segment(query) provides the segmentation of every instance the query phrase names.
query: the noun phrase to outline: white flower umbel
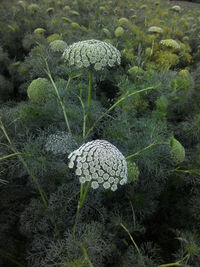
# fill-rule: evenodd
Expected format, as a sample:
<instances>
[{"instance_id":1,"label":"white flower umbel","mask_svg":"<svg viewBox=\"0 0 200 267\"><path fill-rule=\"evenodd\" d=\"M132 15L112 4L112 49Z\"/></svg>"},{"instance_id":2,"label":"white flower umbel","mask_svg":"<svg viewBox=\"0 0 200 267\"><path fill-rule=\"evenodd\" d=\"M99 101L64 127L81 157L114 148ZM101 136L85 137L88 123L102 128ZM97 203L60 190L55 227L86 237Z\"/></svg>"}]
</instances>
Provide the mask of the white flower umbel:
<instances>
[{"instance_id":1,"label":"white flower umbel","mask_svg":"<svg viewBox=\"0 0 200 267\"><path fill-rule=\"evenodd\" d=\"M92 80L93 70L100 71L107 67L113 67L116 65L120 65L121 61L121 55L119 51L115 47L108 43L98 40L92 39L90 40L80 41L73 44L66 48L63 54L64 60L68 62L70 66L74 66L78 69L82 69L85 68L89 69L89 74L88 97L88 108L90 107L91 101Z\"/></svg>"},{"instance_id":2,"label":"white flower umbel","mask_svg":"<svg viewBox=\"0 0 200 267\"><path fill-rule=\"evenodd\" d=\"M92 40L79 41L67 47L68 48L64 51L63 56L64 60L68 61L70 66L74 66L78 68L82 68L95 67L93 68L97 71L104 69L107 66L112 67L116 65L120 65L121 61L121 55L120 53L115 47L108 43L101 41L92 39Z\"/></svg>"},{"instance_id":3,"label":"white flower umbel","mask_svg":"<svg viewBox=\"0 0 200 267\"><path fill-rule=\"evenodd\" d=\"M75 172L78 177L81 184L86 182L91 181L91 188L95 189L99 188L110 189L113 191L117 190L119 184L122 185L127 183L127 167L126 160L122 153L113 145L107 141L103 140L96 140L83 144L81 147L74 151L68 156L69 160L69 168L75 168Z\"/></svg>"}]
</instances>

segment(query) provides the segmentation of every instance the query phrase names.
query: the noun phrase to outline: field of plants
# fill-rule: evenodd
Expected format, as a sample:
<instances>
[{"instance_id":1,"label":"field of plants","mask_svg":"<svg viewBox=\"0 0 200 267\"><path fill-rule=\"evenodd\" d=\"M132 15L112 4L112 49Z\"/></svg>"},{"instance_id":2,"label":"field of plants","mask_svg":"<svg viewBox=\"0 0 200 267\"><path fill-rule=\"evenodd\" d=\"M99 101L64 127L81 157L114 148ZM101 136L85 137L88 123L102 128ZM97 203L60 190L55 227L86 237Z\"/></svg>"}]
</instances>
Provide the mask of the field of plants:
<instances>
[{"instance_id":1,"label":"field of plants","mask_svg":"<svg viewBox=\"0 0 200 267\"><path fill-rule=\"evenodd\" d=\"M158 267L179 266L200 267L200 4L183 1L151 0L25 0L1 0L0 11L0 267Z\"/></svg>"}]
</instances>

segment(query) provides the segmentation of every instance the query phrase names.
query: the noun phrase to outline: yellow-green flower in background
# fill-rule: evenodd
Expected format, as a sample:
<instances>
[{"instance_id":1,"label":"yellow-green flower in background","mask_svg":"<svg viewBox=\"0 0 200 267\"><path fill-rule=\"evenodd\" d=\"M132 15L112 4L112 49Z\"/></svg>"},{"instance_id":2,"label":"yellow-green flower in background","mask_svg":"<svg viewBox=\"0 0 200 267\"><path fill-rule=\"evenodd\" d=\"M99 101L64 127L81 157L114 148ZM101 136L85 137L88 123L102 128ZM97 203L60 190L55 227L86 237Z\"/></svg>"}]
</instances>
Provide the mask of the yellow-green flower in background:
<instances>
[{"instance_id":1,"label":"yellow-green flower in background","mask_svg":"<svg viewBox=\"0 0 200 267\"><path fill-rule=\"evenodd\" d=\"M56 40L61 40L62 38L60 34L56 33L50 35L46 38L48 43L50 43Z\"/></svg>"},{"instance_id":2,"label":"yellow-green flower in background","mask_svg":"<svg viewBox=\"0 0 200 267\"><path fill-rule=\"evenodd\" d=\"M185 150L181 143L176 139L173 136L170 140L171 154L172 158L176 163L180 163L184 161L185 157Z\"/></svg>"},{"instance_id":3,"label":"yellow-green flower in background","mask_svg":"<svg viewBox=\"0 0 200 267\"><path fill-rule=\"evenodd\" d=\"M44 34L46 30L42 28L36 28L34 31L35 34L43 35Z\"/></svg>"},{"instance_id":4,"label":"yellow-green flower in background","mask_svg":"<svg viewBox=\"0 0 200 267\"><path fill-rule=\"evenodd\" d=\"M107 28L103 28L103 30L101 31L103 31L107 38L111 38L112 36L110 32Z\"/></svg>"},{"instance_id":5,"label":"yellow-green flower in background","mask_svg":"<svg viewBox=\"0 0 200 267\"><path fill-rule=\"evenodd\" d=\"M115 34L115 38L116 36L117 38L122 36L124 33L124 29L120 26L116 28L114 34Z\"/></svg>"},{"instance_id":6,"label":"yellow-green flower in background","mask_svg":"<svg viewBox=\"0 0 200 267\"><path fill-rule=\"evenodd\" d=\"M62 40L56 40L52 42L49 44L50 49L54 52L59 52L63 53L68 46L66 42Z\"/></svg>"},{"instance_id":7,"label":"yellow-green flower in background","mask_svg":"<svg viewBox=\"0 0 200 267\"><path fill-rule=\"evenodd\" d=\"M27 94L30 100L37 103L41 104L46 102L47 99L49 94L50 94L50 85L49 81L45 78L38 78L34 80L33 80L29 86L27 90Z\"/></svg>"},{"instance_id":8,"label":"yellow-green flower in background","mask_svg":"<svg viewBox=\"0 0 200 267\"><path fill-rule=\"evenodd\" d=\"M171 39L164 39L166 40L161 40L160 43L163 47L167 47L175 49L180 49L180 46L175 40Z\"/></svg>"},{"instance_id":9,"label":"yellow-green flower in background","mask_svg":"<svg viewBox=\"0 0 200 267\"><path fill-rule=\"evenodd\" d=\"M175 5L171 7L171 10L176 12L180 12L181 11L181 7L179 5Z\"/></svg>"},{"instance_id":10,"label":"yellow-green flower in background","mask_svg":"<svg viewBox=\"0 0 200 267\"><path fill-rule=\"evenodd\" d=\"M163 33L164 31L161 27L153 26L152 26L148 28L148 32L153 33Z\"/></svg>"},{"instance_id":11,"label":"yellow-green flower in background","mask_svg":"<svg viewBox=\"0 0 200 267\"><path fill-rule=\"evenodd\" d=\"M122 26L126 28L128 28L130 23L128 19L123 17L124 18L120 18L118 21L120 26Z\"/></svg>"}]
</instances>

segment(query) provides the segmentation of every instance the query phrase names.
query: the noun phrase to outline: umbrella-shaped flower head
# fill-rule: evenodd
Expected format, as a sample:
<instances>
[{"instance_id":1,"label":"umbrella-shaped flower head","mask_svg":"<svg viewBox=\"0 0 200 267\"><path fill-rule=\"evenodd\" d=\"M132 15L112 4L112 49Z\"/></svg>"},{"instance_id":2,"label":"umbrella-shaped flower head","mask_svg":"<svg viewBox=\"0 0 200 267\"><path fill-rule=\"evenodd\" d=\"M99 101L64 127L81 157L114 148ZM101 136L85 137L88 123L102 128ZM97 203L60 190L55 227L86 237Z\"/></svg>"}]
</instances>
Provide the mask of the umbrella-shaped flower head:
<instances>
[{"instance_id":1,"label":"umbrella-shaped flower head","mask_svg":"<svg viewBox=\"0 0 200 267\"><path fill-rule=\"evenodd\" d=\"M119 184L122 185L127 183L127 164L125 158L121 152L113 145L107 141L103 140L95 140L82 145L81 147L74 151L68 156L69 160L69 168L75 168L75 172L78 177L79 175L79 181L83 184L87 182L91 182L91 187L94 189L101 187L105 189L111 189L112 191L116 191Z\"/></svg>"},{"instance_id":2,"label":"umbrella-shaped flower head","mask_svg":"<svg viewBox=\"0 0 200 267\"><path fill-rule=\"evenodd\" d=\"M112 67L121 63L121 55L120 53L115 47L108 43L101 41L91 39L93 40L88 40L77 42L71 45L65 50L63 54L63 58L67 61L68 61L70 66L74 66L77 68L83 68L94 67L95 71L101 70L108 66Z\"/></svg>"}]
</instances>

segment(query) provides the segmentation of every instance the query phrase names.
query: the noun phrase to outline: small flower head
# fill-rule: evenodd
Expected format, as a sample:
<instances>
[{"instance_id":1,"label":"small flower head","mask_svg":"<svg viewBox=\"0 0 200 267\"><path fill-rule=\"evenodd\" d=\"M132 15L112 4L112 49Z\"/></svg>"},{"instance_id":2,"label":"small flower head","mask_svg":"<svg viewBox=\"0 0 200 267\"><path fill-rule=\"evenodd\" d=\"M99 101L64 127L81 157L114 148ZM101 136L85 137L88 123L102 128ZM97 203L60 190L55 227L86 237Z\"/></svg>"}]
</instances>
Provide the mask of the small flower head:
<instances>
[{"instance_id":1,"label":"small flower head","mask_svg":"<svg viewBox=\"0 0 200 267\"><path fill-rule=\"evenodd\" d=\"M62 155L69 154L71 151L71 142L70 137L66 132L62 131L59 131L54 134L50 134L47 138L45 145L45 149L47 152L51 152L56 155Z\"/></svg>"},{"instance_id":2,"label":"small flower head","mask_svg":"<svg viewBox=\"0 0 200 267\"><path fill-rule=\"evenodd\" d=\"M45 102L47 100L48 96L50 93L50 88L49 90L50 85L48 80L45 78L38 78L34 80L33 80L29 86L27 90L27 93L30 100L37 103L41 104Z\"/></svg>"},{"instance_id":3,"label":"small flower head","mask_svg":"<svg viewBox=\"0 0 200 267\"><path fill-rule=\"evenodd\" d=\"M43 35L44 34L46 30L42 28L36 28L34 31L35 34Z\"/></svg>"},{"instance_id":4,"label":"small flower head","mask_svg":"<svg viewBox=\"0 0 200 267\"><path fill-rule=\"evenodd\" d=\"M114 34L115 34L115 38L116 36L117 38L122 36L124 33L124 29L120 26L116 28Z\"/></svg>"},{"instance_id":5,"label":"small flower head","mask_svg":"<svg viewBox=\"0 0 200 267\"><path fill-rule=\"evenodd\" d=\"M52 33L54 34L49 35L46 39L48 43L50 43L56 40L62 40L62 39L61 35L57 33Z\"/></svg>"},{"instance_id":6,"label":"small flower head","mask_svg":"<svg viewBox=\"0 0 200 267\"><path fill-rule=\"evenodd\" d=\"M53 52L59 52L63 53L66 48L68 47L67 43L62 40L56 40L54 41L49 44L50 48Z\"/></svg>"},{"instance_id":7,"label":"small flower head","mask_svg":"<svg viewBox=\"0 0 200 267\"><path fill-rule=\"evenodd\" d=\"M175 40L171 39L164 39L166 40L161 40L160 43L162 46L171 48L176 49L180 49L180 46Z\"/></svg>"},{"instance_id":8,"label":"small flower head","mask_svg":"<svg viewBox=\"0 0 200 267\"><path fill-rule=\"evenodd\" d=\"M171 154L172 158L177 164L183 162L185 158L185 150L181 143L176 139L173 136L170 140Z\"/></svg>"},{"instance_id":9,"label":"small flower head","mask_svg":"<svg viewBox=\"0 0 200 267\"><path fill-rule=\"evenodd\" d=\"M149 27L148 32L153 33L162 33L165 31L160 27L154 26L150 26L152 27Z\"/></svg>"},{"instance_id":10,"label":"small flower head","mask_svg":"<svg viewBox=\"0 0 200 267\"><path fill-rule=\"evenodd\" d=\"M181 7L179 5L176 5L172 6L171 10L176 12L180 12L181 11Z\"/></svg>"},{"instance_id":11,"label":"small flower head","mask_svg":"<svg viewBox=\"0 0 200 267\"><path fill-rule=\"evenodd\" d=\"M123 17L124 18L120 18L118 22L119 22L119 25L127 28L128 26L129 28L130 23L128 19Z\"/></svg>"},{"instance_id":12,"label":"small flower head","mask_svg":"<svg viewBox=\"0 0 200 267\"><path fill-rule=\"evenodd\" d=\"M119 184L123 185L127 183L127 166L126 161L124 157L120 151L113 145L107 141L103 140L95 140L82 145L81 147L74 151L68 156L69 160L69 168L75 168L75 172L79 179L80 183L84 183L91 180L91 188L95 189L99 188L110 189L113 191L117 190Z\"/></svg>"},{"instance_id":13,"label":"small flower head","mask_svg":"<svg viewBox=\"0 0 200 267\"><path fill-rule=\"evenodd\" d=\"M101 70L108 66L112 67L115 65L119 65L121 62L121 56L119 51L113 46L112 45L102 41L96 40L85 40L87 41L83 41L77 42L71 45L64 51L63 56L64 60L68 61L70 66L74 66L77 68L84 68L93 67L96 71Z\"/></svg>"}]
</instances>

